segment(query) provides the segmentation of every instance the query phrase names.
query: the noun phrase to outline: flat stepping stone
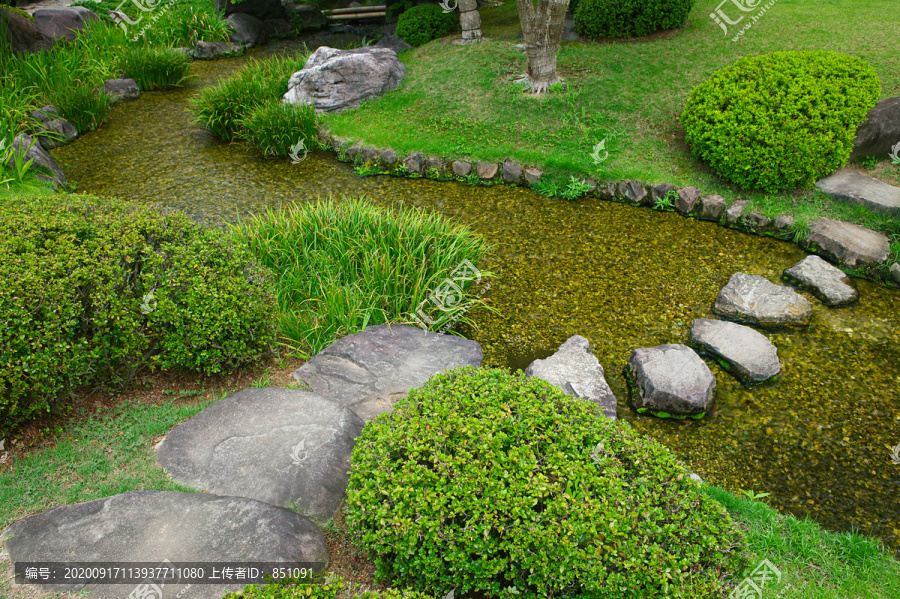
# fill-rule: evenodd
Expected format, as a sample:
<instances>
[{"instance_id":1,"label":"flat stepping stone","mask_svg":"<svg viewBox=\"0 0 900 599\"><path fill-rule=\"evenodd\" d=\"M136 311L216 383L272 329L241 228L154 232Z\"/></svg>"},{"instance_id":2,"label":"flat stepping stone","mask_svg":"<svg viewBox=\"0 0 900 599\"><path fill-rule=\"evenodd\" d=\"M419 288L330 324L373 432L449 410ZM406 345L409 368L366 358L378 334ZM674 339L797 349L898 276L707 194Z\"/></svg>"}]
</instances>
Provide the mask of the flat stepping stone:
<instances>
[{"instance_id":1,"label":"flat stepping stone","mask_svg":"<svg viewBox=\"0 0 900 599\"><path fill-rule=\"evenodd\" d=\"M858 225L830 219L821 219L809 224L810 232L804 243L806 247L817 253L821 254L835 262L853 268L880 265L886 261L889 253L889 240L885 235Z\"/></svg>"},{"instance_id":2,"label":"flat stepping stone","mask_svg":"<svg viewBox=\"0 0 900 599\"><path fill-rule=\"evenodd\" d=\"M758 384L771 379L779 374L781 367L776 348L765 336L753 329L736 323L711 319L698 319L693 321L690 332L691 342L701 353L705 353L723 362L723 367L745 384Z\"/></svg>"},{"instance_id":3,"label":"flat stepping stone","mask_svg":"<svg viewBox=\"0 0 900 599\"><path fill-rule=\"evenodd\" d=\"M783 278L789 282L809 291L826 304L834 307L847 305L857 301L859 297L857 290L849 284L850 278L842 271L824 260L818 256L810 255L800 261L783 272Z\"/></svg>"},{"instance_id":4,"label":"flat stepping stone","mask_svg":"<svg viewBox=\"0 0 900 599\"><path fill-rule=\"evenodd\" d=\"M821 191L832 196L836 200L865 206L872 210L900 217L900 188L893 186L849 168L843 168L831 175L818 180L815 186Z\"/></svg>"},{"instance_id":5,"label":"flat stepping stone","mask_svg":"<svg viewBox=\"0 0 900 599\"><path fill-rule=\"evenodd\" d=\"M450 335L427 332L420 328L406 325L377 325L338 340L315 356L293 373L294 377L308 385L315 392L353 410L366 422L377 415L392 410L392 405L404 397L409 390L423 385L431 376L459 366L479 366L483 359L481 347L477 342Z\"/></svg>"},{"instance_id":6,"label":"flat stepping stone","mask_svg":"<svg viewBox=\"0 0 900 599\"><path fill-rule=\"evenodd\" d=\"M278 506L295 508L314 521L325 522L337 512L344 498L349 476L351 453L364 424L357 415L335 402L306 391L270 388L243 390L216 402L169 433L157 447L157 460L176 482L214 494L247 497Z\"/></svg>"},{"instance_id":7,"label":"flat stepping stone","mask_svg":"<svg viewBox=\"0 0 900 599\"><path fill-rule=\"evenodd\" d=\"M638 412L664 417L703 417L713 400L716 386L715 377L701 357L688 346L677 344L667 344L649 348L640 348L633 350L625 369L631 400Z\"/></svg>"},{"instance_id":8,"label":"flat stepping stone","mask_svg":"<svg viewBox=\"0 0 900 599\"><path fill-rule=\"evenodd\" d=\"M8 527L2 534L11 562L142 562L161 566L166 559L172 562L298 562L325 568L329 559L323 534L312 522L292 511L243 497L222 497L208 494L153 491L136 491L79 504L59 507L22 519ZM53 591L88 589L91 597L120 599L131 596L137 584L117 584L60 585L51 587ZM221 599L225 590L236 591L247 585L236 582L231 584L193 584L184 596L193 599ZM165 597L175 597L187 585L170 581L162 589ZM51 589L50 585L27 587L45 592Z\"/></svg>"},{"instance_id":9,"label":"flat stepping stone","mask_svg":"<svg viewBox=\"0 0 900 599\"><path fill-rule=\"evenodd\" d=\"M616 406L616 399L605 378L604 370L595 356L591 353L589 341L583 337L577 335L570 337L550 358L534 360L524 371L525 376L539 378L561 389L570 395L588 400L598 404L606 416L613 419L617 419Z\"/></svg>"},{"instance_id":10,"label":"flat stepping stone","mask_svg":"<svg viewBox=\"0 0 900 599\"><path fill-rule=\"evenodd\" d=\"M761 276L739 273L735 273L724 288L719 293L715 301L714 310L718 315L731 320L767 327L794 326L808 326L812 315L812 309L808 300L791 289L773 283Z\"/></svg>"}]
</instances>

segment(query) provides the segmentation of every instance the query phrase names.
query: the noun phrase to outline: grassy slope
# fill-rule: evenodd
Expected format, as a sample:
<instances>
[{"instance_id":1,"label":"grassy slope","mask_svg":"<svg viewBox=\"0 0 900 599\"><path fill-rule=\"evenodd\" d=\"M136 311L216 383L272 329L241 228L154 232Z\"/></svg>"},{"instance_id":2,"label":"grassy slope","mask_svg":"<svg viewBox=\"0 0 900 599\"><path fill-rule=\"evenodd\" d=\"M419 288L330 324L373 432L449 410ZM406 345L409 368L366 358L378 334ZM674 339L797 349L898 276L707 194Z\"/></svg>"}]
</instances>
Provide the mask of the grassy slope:
<instances>
[{"instance_id":1,"label":"grassy slope","mask_svg":"<svg viewBox=\"0 0 900 599\"><path fill-rule=\"evenodd\" d=\"M514 0L506 0L502 7L482 11L484 33L494 41L476 46L451 46L447 37L403 54L408 73L397 91L364 104L362 108L322 118L333 133L402 152L421 151L436 155L498 161L508 157L549 170L589 175L602 180L638 179L650 183L668 182L696 186L709 193L720 193L730 200L739 195L750 198L771 215L790 211L803 221L826 214L889 231L897 227L885 219L856 210L833 206L819 194L808 191L771 197L741 193L690 156L677 120L691 90L715 71L745 55L784 50L833 50L865 58L876 69L882 82L882 97L900 96L900 50L892 33L900 28L900 11L886 11L881 0L780 0L740 39L733 43L708 16L718 3L713 0L697 0L685 29L666 33L651 41L580 44L565 42L558 55L559 72L569 84L569 92L536 99L522 94L508 80L525 70L524 54L514 48L519 27ZM590 157L591 146L608 137L609 159L598 168ZM884 159L875 172L886 181L900 184L899 171Z\"/></svg>"}]
</instances>

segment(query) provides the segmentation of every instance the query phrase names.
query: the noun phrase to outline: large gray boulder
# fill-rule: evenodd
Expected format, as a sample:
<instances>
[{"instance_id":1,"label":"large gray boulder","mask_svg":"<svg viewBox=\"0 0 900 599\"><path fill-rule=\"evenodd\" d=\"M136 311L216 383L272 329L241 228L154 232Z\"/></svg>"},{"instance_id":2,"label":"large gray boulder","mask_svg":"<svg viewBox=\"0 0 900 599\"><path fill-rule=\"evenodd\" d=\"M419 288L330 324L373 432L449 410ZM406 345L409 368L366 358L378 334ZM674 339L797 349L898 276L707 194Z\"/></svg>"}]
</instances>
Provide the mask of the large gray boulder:
<instances>
[{"instance_id":1,"label":"large gray boulder","mask_svg":"<svg viewBox=\"0 0 900 599\"><path fill-rule=\"evenodd\" d=\"M843 306L857 301L859 296L857 290L849 284L850 279L844 272L815 255L809 255L783 272L783 278L787 281L811 292L825 304L831 306Z\"/></svg>"},{"instance_id":2,"label":"large gray boulder","mask_svg":"<svg viewBox=\"0 0 900 599\"><path fill-rule=\"evenodd\" d=\"M98 16L86 8L78 6L68 6L66 7L43 8L34 11L32 15L35 20L35 24L38 30L46 39L53 41L64 39L70 41L74 40L78 32L82 30L88 22L99 20Z\"/></svg>"},{"instance_id":3,"label":"large gray boulder","mask_svg":"<svg viewBox=\"0 0 900 599\"><path fill-rule=\"evenodd\" d=\"M719 293L715 301L714 310L718 315L728 319L765 327L794 326L808 326L812 315L812 310L808 300L791 289L773 283L761 276L739 273L735 273Z\"/></svg>"},{"instance_id":4,"label":"large gray boulder","mask_svg":"<svg viewBox=\"0 0 900 599\"><path fill-rule=\"evenodd\" d=\"M4 35L0 42L0 46L5 42L10 51L14 54L18 54L49 49L52 44L46 40L37 27L35 22L0 5L0 34Z\"/></svg>"},{"instance_id":5,"label":"large gray boulder","mask_svg":"<svg viewBox=\"0 0 900 599\"><path fill-rule=\"evenodd\" d=\"M900 188L893 186L849 168L844 168L827 177L817 180L816 187L822 192L832 196L836 200L865 206L872 210L900 217Z\"/></svg>"},{"instance_id":6,"label":"large gray boulder","mask_svg":"<svg viewBox=\"0 0 900 599\"><path fill-rule=\"evenodd\" d=\"M638 412L664 416L700 416L707 411L714 398L716 380L706 363L689 347L678 344L667 344L649 348L638 348L632 352L625 370L631 400Z\"/></svg>"},{"instance_id":7,"label":"large gray boulder","mask_svg":"<svg viewBox=\"0 0 900 599\"><path fill-rule=\"evenodd\" d=\"M136 491L78 504L60 507L19 520L4 531L2 536L11 562L145 562L153 566L184 562L303 562L318 570L327 567L328 555L323 534L313 523L293 511L242 497L222 497L208 494L149 491ZM45 591L88 590L91 597L115 599L138 596L160 597L156 595L134 595L136 583L126 584L57 585L52 587L31 587ZM220 599L226 591L239 591L246 583L193 584L185 596L194 599ZM175 597L186 588L185 583L149 581L164 587L164 597Z\"/></svg>"},{"instance_id":8,"label":"large gray boulder","mask_svg":"<svg viewBox=\"0 0 900 599\"><path fill-rule=\"evenodd\" d=\"M851 160L867 156L875 156L881 159L885 159L891 151L892 146L900 141L900 96L882 100L868 112L867 118L858 129L854 141L854 147L850 156Z\"/></svg>"},{"instance_id":9,"label":"large gray boulder","mask_svg":"<svg viewBox=\"0 0 900 599\"><path fill-rule=\"evenodd\" d=\"M258 18L250 14L242 13L231 13L226 20L232 30L230 37L231 42L251 47L266 41L266 34L264 22Z\"/></svg>"},{"instance_id":10,"label":"large gray boulder","mask_svg":"<svg viewBox=\"0 0 900 599\"><path fill-rule=\"evenodd\" d=\"M524 373L527 377L539 378L561 389L571 395L591 401L598 404L606 416L613 419L617 419L616 399L605 378L604 370L595 356L591 353L589 341L583 337L576 335L571 337L550 357L536 360L527 367Z\"/></svg>"},{"instance_id":11,"label":"large gray boulder","mask_svg":"<svg viewBox=\"0 0 900 599\"><path fill-rule=\"evenodd\" d=\"M396 52L388 48L370 47L342 50L324 46L317 49L309 58L301 71L293 74L288 84L289 89L283 99L290 104L314 104L317 113L336 112L357 107L364 101L380 96L396 88L405 75L405 66L398 60Z\"/></svg>"},{"instance_id":12,"label":"large gray boulder","mask_svg":"<svg viewBox=\"0 0 900 599\"><path fill-rule=\"evenodd\" d=\"M776 348L764 335L751 328L731 322L711 319L698 319L693 321L690 334L692 345L700 351L722 361L724 367L743 383L748 384L762 383L778 375L781 367Z\"/></svg>"},{"instance_id":13,"label":"large gray boulder","mask_svg":"<svg viewBox=\"0 0 900 599\"><path fill-rule=\"evenodd\" d=\"M293 507L309 518L323 522L334 516L343 501L349 475L351 453L364 424L357 415L333 401L305 391L273 388L243 390L218 401L169 433L157 448L157 460L175 481L199 490L217 494L248 497L283 507Z\"/></svg>"},{"instance_id":14,"label":"large gray boulder","mask_svg":"<svg viewBox=\"0 0 900 599\"><path fill-rule=\"evenodd\" d=\"M103 91L109 95L112 103L116 103L135 100L140 97L140 90L135 80L130 78L109 79L104 82Z\"/></svg>"},{"instance_id":15,"label":"large gray boulder","mask_svg":"<svg viewBox=\"0 0 900 599\"><path fill-rule=\"evenodd\" d=\"M30 136L24 133L18 135L14 140L12 146L13 152L7 162L7 166L12 167L15 161L15 156L25 153L25 161L34 160L32 167L37 174L38 178L51 181L56 185L65 184L66 180L65 174L50 154L35 140ZM42 169L48 171L50 175L44 174Z\"/></svg>"},{"instance_id":16,"label":"large gray boulder","mask_svg":"<svg viewBox=\"0 0 900 599\"><path fill-rule=\"evenodd\" d=\"M851 268L875 266L882 264L887 260L890 244L888 238L883 234L855 224L829 219L820 219L809 224L809 234L803 243L805 247L830 259L835 262Z\"/></svg>"},{"instance_id":17,"label":"large gray boulder","mask_svg":"<svg viewBox=\"0 0 900 599\"><path fill-rule=\"evenodd\" d=\"M459 366L479 366L483 358L481 347L477 342L450 335L427 332L420 328L404 325L377 325L338 340L323 350L294 372L294 377L310 386L313 391L353 410L365 421L392 409L393 404L404 397L409 390L423 385L431 376Z\"/></svg>"}]
</instances>

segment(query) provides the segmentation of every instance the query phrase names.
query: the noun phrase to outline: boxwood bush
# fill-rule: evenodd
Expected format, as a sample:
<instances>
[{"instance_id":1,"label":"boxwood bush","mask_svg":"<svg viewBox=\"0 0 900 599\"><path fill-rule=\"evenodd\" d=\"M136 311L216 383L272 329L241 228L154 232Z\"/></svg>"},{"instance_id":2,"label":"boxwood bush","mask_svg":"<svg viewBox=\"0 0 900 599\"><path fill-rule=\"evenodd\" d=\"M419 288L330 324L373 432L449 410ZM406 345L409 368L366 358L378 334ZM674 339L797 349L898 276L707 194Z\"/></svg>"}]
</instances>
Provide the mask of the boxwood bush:
<instances>
[{"instance_id":1,"label":"boxwood bush","mask_svg":"<svg viewBox=\"0 0 900 599\"><path fill-rule=\"evenodd\" d=\"M616 38L639 37L656 32L680 27L685 23L695 0L578 0L576 7L570 10L574 16L576 32L585 37L592 38Z\"/></svg>"},{"instance_id":2,"label":"boxwood bush","mask_svg":"<svg viewBox=\"0 0 900 599\"><path fill-rule=\"evenodd\" d=\"M856 130L880 97L880 82L873 68L861 59L827 51L786 51L759 56L746 57L719 71L692 91L681 117L687 141L696 157L708 162L715 172L744 189L758 189L769 192L811 185L817 178L828 175L845 164L849 158Z\"/></svg>"},{"instance_id":3,"label":"boxwood bush","mask_svg":"<svg viewBox=\"0 0 900 599\"><path fill-rule=\"evenodd\" d=\"M224 599L335 599L349 597L356 599L434 599L429 595L411 590L399 589L389 589L381 591L371 590L363 590L352 583L348 585L341 577L329 573L326 578L320 582L314 584L294 581L282 581L278 583L263 585L249 585L241 591L224 595Z\"/></svg>"},{"instance_id":4,"label":"boxwood bush","mask_svg":"<svg viewBox=\"0 0 900 599\"><path fill-rule=\"evenodd\" d=\"M633 431L627 424L608 420L594 403L572 397L542 381L499 370L466 367L435 376L396 405L394 411L369 421L353 452L345 516L355 543L374 554L378 574L440 596L456 587L456 593L484 593L488 596L630 598L714 596L723 590L723 578L747 565L743 538L722 506L704 495L677 459L662 445Z\"/></svg>"},{"instance_id":5,"label":"boxwood bush","mask_svg":"<svg viewBox=\"0 0 900 599\"><path fill-rule=\"evenodd\" d=\"M438 5L428 4L413 7L401 14L397 22L396 34L412 46L417 47L457 30L459 22L457 12L445 13Z\"/></svg>"},{"instance_id":6,"label":"boxwood bush","mask_svg":"<svg viewBox=\"0 0 900 599\"><path fill-rule=\"evenodd\" d=\"M122 202L77 195L57 195L0 201L0 311L4 317L0 340L0 437L14 426L51 407L80 386L125 383L144 367L181 368L204 374L232 370L269 353L276 334L274 296L269 272L256 264L246 247L234 245L228 234L200 226L182 214L160 214L146 208L131 208Z\"/></svg>"}]
</instances>

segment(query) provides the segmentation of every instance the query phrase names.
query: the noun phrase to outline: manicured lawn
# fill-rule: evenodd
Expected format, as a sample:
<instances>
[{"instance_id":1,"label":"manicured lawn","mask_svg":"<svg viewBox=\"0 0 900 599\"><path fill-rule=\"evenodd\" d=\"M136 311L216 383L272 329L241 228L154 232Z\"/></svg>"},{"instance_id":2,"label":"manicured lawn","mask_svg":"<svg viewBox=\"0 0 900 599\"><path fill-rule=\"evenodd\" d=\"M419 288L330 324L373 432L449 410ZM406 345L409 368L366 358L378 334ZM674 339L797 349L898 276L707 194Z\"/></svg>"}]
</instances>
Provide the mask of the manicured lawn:
<instances>
[{"instance_id":1,"label":"manicured lawn","mask_svg":"<svg viewBox=\"0 0 900 599\"><path fill-rule=\"evenodd\" d=\"M677 120L692 89L715 71L745 56L784 50L834 50L868 60L881 78L883 98L900 95L900 50L894 33L900 29L900 12L888 10L881 0L780 0L735 43L707 16L718 6L716 0L697 0L686 27L641 41L588 43L564 42L558 56L559 71L569 85L568 92L537 98L524 95L509 80L525 70L525 55L515 47L519 24L514 0L506 0L502 6L482 11L484 33L494 41L474 46L453 46L447 37L403 54L408 73L398 90L351 111L323 117L322 121L332 132L378 147L391 147L400 153L419 151L434 155L500 161L507 157L551 171L616 181L633 178L648 183L670 182L679 185L694 185L708 193L720 193L728 199L748 197L769 216L788 211L799 216L799 233L808 219L828 215L890 232L899 232L896 220L833 204L826 197L808 190L770 196L740 192L692 157ZM889 183L900 184L900 171L884 156L872 173ZM593 145L606 138L610 158L596 166L590 156Z\"/></svg>"}]
</instances>

